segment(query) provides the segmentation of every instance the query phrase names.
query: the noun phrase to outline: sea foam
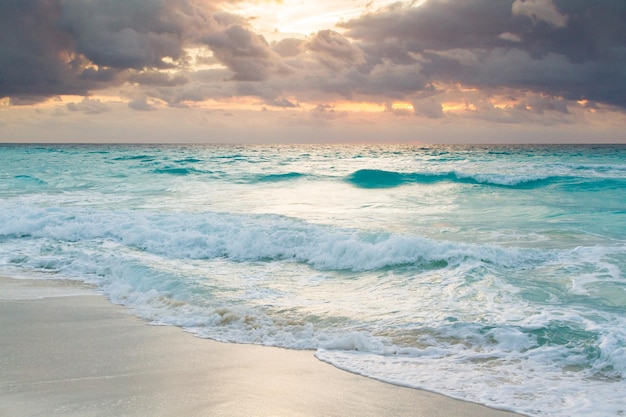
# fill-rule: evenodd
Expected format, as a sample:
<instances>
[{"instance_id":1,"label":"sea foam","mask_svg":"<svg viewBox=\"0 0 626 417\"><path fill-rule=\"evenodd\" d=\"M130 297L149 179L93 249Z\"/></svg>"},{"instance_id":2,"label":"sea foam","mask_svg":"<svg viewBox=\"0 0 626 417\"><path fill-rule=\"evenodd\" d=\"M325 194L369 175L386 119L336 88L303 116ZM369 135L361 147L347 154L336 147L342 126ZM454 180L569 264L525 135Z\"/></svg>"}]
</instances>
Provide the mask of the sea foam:
<instances>
[{"instance_id":1,"label":"sea foam","mask_svg":"<svg viewBox=\"0 0 626 417\"><path fill-rule=\"evenodd\" d=\"M626 389L626 296L625 147L527 146L476 147L308 146L21 146L5 145L0 156L0 274L87 281L114 302L128 306L137 315L153 323L179 326L201 337L225 341L315 350L318 358L350 371L397 384L435 391L458 398L538 416L618 416L626 413L622 400Z\"/></svg>"},{"instance_id":2,"label":"sea foam","mask_svg":"<svg viewBox=\"0 0 626 417\"><path fill-rule=\"evenodd\" d=\"M369 271L404 265L421 265L425 267L438 262L457 264L471 259L507 267L522 267L526 263L546 256L538 251L439 241L416 236L356 231L310 224L294 219L271 215L260 216L238 215L211 212L180 215L173 213L156 213L131 211L105 212L90 209L72 208L34 208L29 211L20 206L6 206L0 215L0 236L45 238L68 242L111 240L130 247L136 247L149 252L170 257L197 259L226 258L235 261L288 261L305 263L319 270Z\"/></svg>"}]
</instances>

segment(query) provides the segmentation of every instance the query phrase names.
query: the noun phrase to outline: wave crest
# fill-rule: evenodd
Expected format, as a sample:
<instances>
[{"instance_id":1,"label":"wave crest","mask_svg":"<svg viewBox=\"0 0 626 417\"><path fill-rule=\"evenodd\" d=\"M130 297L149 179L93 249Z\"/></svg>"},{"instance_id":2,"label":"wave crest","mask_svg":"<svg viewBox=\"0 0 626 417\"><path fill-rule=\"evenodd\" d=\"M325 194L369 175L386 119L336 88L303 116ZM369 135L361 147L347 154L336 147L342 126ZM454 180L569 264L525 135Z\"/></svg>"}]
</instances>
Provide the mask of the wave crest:
<instances>
[{"instance_id":1,"label":"wave crest","mask_svg":"<svg viewBox=\"0 0 626 417\"><path fill-rule=\"evenodd\" d=\"M351 184L361 188L392 188L407 184L431 184L443 182L448 182L466 184L477 184L489 186L516 188L536 188L548 185L559 181L562 177L548 177L525 175L489 174L468 174L454 171L435 173L406 173L373 169L363 169L354 172L346 177L346 181Z\"/></svg>"},{"instance_id":2,"label":"wave crest","mask_svg":"<svg viewBox=\"0 0 626 417\"><path fill-rule=\"evenodd\" d=\"M55 208L24 210L15 206L0 213L0 238L9 236L33 239L43 238L59 242L91 242L98 245L103 241L109 240L156 255L184 259L210 259L223 258L238 262L261 262L282 261L303 263L319 270L371 271L400 266L411 266L430 269L458 265L467 261L499 265L504 267L524 265L533 256L518 249L484 245L476 245L434 240L418 236L383 233L366 233L354 230L311 224L294 219L271 215L242 215L211 213L181 215L125 211L109 213L79 209Z\"/></svg>"}]
</instances>

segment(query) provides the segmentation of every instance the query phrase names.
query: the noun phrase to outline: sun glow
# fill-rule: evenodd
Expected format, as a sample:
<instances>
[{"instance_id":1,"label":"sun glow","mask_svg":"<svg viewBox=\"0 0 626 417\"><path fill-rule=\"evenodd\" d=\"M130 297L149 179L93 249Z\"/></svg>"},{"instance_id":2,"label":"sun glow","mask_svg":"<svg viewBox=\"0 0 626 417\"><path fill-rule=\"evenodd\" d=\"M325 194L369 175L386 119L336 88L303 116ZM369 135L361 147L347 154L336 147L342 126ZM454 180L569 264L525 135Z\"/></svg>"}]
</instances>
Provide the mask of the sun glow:
<instances>
[{"instance_id":1,"label":"sun glow","mask_svg":"<svg viewBox=\"0 0 626 417\"><path fill-rule=\"evenodd\" d=\"M447 113L454 112L458 112L463 111L467 109L467 103L463 102L445 102L441 104L443 112Z\"/></svg>"},{"instance_id":2,"label":"sun glow","mask_svg":"<svg viewBox=\"0 0 626 417\"><path fill-rule=\"evenodd\" d=\"M336 111L354 112L357 113L359 112L364 113L370 113L385 112L385 105L380 103L368 102L355 102L343 101L341 102L337 102L332 104L333 109Z\"/></svg>"},{"instance_id":3,"label":"sun glow","mask_svg":"<svg viewBox=\"0 0 626 417\"><path fill-rule=\"evenodd\" d=\"M414 107L412 103L404 102L396 102L392 103L391 110L407 111L411 112L414 111Z\"/></svg>"},{"instance_id":4,"label":"sun glow","mask_svg":"<svg viewBox=\"0 0 626 417\"><path fill-rule=\"evenodd\" d=\"M249 23L265 36L269 40L279 40L286 37L303 37L324 29L340 30L336 27L337 23L355 18L369 11L376 10L397 2L394 0L373 0L368 2L359 0L324 0L313 2L302 0L277 0L273 1L246 1L235 4L228 10L233 13L243 15L249 19Z\"/></svg>"},{"instance_id":5,"label":"sun glow","mask_svg":"<svg viewBox=\"0 0 626 417\"><path fill-rule=\"evenodd\" d=\"M516 99L510 97L508 98L503 98L499 97L501 98L496 98L489 100L490 104L495 108L502 109L508 109L512 108L519 103Z\"/></svg>"},{"instance_id":6,"label":"sun glow","mask_svg":"<svg viewBox=\"0 0 626 417\"><path fill-rule=\"evenodd\" d=\"M359 102L341 101L323 104L315 103L299 102L297 107L288 107L274 106L264 102L254 97L232 97L232 98L216 100L211 99L200 102L188 103L184 103L194 107L209 110L241 110L279 112L305 112L314 110L321 107L339 113L384 113L388 108L382 103L368 102ZM408 103L400 103L404 105L399 107L393 106L394 110L412 110L412 106Z\"/></svg>"}]
</instances>

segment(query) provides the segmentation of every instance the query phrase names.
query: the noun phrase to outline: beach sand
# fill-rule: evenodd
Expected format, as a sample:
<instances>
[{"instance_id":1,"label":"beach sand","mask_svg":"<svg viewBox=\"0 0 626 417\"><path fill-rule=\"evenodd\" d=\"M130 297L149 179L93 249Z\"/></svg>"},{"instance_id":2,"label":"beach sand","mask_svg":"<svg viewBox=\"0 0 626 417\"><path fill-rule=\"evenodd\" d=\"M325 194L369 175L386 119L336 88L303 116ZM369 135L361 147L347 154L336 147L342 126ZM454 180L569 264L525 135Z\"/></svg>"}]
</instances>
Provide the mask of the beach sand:
<instances>
[{"instance_id":1,"label":"beach sand","mask_svg":"<svg viewBox=\"0 0 626 417\"><path fill-rule=\"evenodd\" d=\"M82 416L343 416L417 416L510 417L516 415L418 390L398 387L339 370L316 359L312 351L297 351L257 346L220 343L195 337L178 328L150 325L133 316L128 309L113 304L83 285L58 281L16 280L1 278L0 286L0 416Z\"/></svg>"}]
</instances>

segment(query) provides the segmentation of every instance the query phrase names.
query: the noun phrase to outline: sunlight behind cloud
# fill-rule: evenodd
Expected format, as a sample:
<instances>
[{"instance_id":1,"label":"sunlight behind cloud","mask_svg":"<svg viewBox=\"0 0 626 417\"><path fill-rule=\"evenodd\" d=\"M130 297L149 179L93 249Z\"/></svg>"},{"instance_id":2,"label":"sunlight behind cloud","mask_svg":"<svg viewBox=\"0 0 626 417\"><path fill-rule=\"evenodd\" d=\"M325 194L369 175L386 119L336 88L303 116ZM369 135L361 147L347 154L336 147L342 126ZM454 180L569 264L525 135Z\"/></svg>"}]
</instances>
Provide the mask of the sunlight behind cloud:
<instances>
[{"instance_id":1,"label":"sunlight behind cloud","mask_svg":"<svg viewBox=\"0 0 626 417\"><path fill-rule=\"evenodd\" d=\"M393 102L390 107L394 110L407 111L412 111L415 109L414 108L412 103L404 102Z\"/></svg>"},{"instance_id":2,"label":"sunlight behind cloud","mask_svg":"<svg viewBox=\"0 0 626 417\"><path fill-rule=\"evenodd\" d=\"M298 138L317 140L318 134L307 134L306 128L343 131L335 137L345 140L357 125L392 129L400 142L407 128L427 127L451 140L475 124L490 125L489 133L510 125L555 126L568 131L558 140L570 142L568 126L579 126L575 133L602 126L604 141L624 141L625 87L624 33L626 10L613 2L537 0L469 0L219 0L133 1L106 0L76 2L60 1L8 2L0 14L1 32L11 40L0 54L0 140L40 140L57 128L56 140L107 140L104 131L114 127L123 133L139 119L147 121L133 131L143 139L184 137L174 127L204 141L204 129L212 132L211 141L234 140L229 131L237 127L243 142L295 137L280 130L303 129ZM30 120L27 130L18 127ZM258 129L266 129L261 140ZM99 122L102 133L93 128Z\"/></svg>"},{"instance_id":3,"label":"sunlight behind cloud","mask_svg":"<svg viewBox=\"0 0 626 417\"><path fill-rule=\"evenodd\" d=\"M302 0L284 0L280 1L247 1L236 4L229 10L233 13L239 14L251 19L250 23L269 40L278 40L288 36L306 36L323 29L335 29L338 22L356 18L365 12L378 9L396 2L396 0L375 0L368 2L364 0L325 0L313 2Z\"/></svg>"}]
</instances>

